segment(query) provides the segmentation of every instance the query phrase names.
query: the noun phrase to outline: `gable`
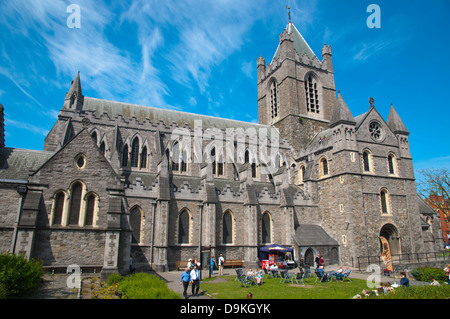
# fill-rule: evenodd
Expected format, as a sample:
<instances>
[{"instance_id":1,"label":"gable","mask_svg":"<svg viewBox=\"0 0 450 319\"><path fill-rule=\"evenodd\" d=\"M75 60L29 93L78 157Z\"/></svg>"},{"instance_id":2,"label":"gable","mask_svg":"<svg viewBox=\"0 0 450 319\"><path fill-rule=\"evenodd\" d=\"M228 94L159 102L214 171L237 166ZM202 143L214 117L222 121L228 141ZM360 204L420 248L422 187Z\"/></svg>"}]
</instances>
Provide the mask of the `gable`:
<instances>
[{"instance_id":1,"label":"gable","mask_svg":"<svg viewBox=\"0 0 450 319\"><path fill-rule=\"evenodd\" d=\"M362 115L357 118L357 125L356 138L358 142L366 142L379 144L390 145L398 146L398 141L396 137L390 129L385 120L381 116L375 108L376 107L371 107L369 111Z\"/></svg>"},{"instance_id":2,"label":"gable","mask_svg":"<svg viewBox=\"0 0 450 319\"><path fill-rule=\"evenodd\" d=\"M67 188L75 180L80 180L87 184L89 190L89 185L98 185L94 188L99 188L103 189L110 188L121 187L122 184L119 177L103 155L86 129L83 129L30 176L30 182L34 183L50 185L50 188Z\"/></svg>"}]
</instances>

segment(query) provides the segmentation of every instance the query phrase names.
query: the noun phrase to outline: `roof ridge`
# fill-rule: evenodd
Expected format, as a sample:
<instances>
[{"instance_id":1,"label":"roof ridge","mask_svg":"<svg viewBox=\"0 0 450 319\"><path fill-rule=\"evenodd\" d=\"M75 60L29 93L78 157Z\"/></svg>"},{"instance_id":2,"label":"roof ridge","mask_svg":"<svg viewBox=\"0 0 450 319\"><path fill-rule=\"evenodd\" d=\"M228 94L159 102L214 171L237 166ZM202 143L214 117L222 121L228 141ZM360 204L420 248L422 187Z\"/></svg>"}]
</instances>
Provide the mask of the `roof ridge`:
<instances>
[{"instance_id":1,"label":"roof ridge","mask_svg":"<svg viewBox=\"0 0 450 319\"><path fill-rule=\"evenodd\" d=\"M90 100L102 101L113 104L119 105L123 105L133 107L143 108L143 109L160 111L173 113L174 114L185 114L191 116L197 116L201 118L217 119L221 121L230 121L238 123L241 123L254 126L267 127L272 127L271 125L261 124L260 123L248 122L240 120L226 118L208 115L200 114L189 112L177 110L161 108L158 107L141 105L133 103L115 101L109 100L90 97L85 96L85 103Z\"/></svg>"}]
</instances>

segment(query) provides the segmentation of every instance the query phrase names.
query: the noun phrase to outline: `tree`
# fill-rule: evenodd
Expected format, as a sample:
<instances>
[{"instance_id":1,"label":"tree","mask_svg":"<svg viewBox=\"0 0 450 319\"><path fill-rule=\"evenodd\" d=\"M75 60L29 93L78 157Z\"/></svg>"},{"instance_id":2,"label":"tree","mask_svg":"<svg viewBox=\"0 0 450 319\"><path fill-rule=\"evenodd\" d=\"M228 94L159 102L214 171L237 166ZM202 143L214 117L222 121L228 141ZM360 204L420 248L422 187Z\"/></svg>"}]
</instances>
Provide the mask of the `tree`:
<instances>
[{"instance_id":1,"label":"tree","mask_svg":"<svg viewBox=\"0 0 450 319\"><path fill-rule=\"evenodd\" d=\"M417 183L417 188L418 192L422 197L427 199L428 203L435 207L443 212L447 219L450 219L450 173L445 167L440 169L427 169L419 170L419 174L423 175L423 180Z\"/></svg>"}]
</instances>

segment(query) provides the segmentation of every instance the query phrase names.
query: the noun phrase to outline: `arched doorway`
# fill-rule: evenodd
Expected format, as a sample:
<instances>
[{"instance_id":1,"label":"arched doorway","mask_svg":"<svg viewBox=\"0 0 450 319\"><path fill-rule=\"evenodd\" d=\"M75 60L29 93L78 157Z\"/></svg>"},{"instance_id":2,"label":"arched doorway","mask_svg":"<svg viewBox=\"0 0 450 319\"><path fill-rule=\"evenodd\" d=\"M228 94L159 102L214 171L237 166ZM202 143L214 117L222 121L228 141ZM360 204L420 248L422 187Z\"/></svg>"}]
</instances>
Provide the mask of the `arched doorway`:
<instances>
[{"instance_id":1,"label":"arched doorway","mask_svg":"<svg viewBox=\"0 0 450 319\"><path fill-rule=\"evenodd\" d=\"M394 225L390 224L386 224L381 228L380 232L380 236L386 238L389 244L391 255L397 255L401 254L400 243L400 237L397 229ZM380 240L380 251L381 253L383 249Z\"/></svg>"},{"instance_id":2,"label":"arched doorway","mask_svg":"<svg viewBox=\"0 0 450 319\"><path fill-rule=\"evenodd\" d=\"M308 248L305 253L304 258L304 262L306 267L307 266L314 267L314 253L312 248Z\"/></svg>"}]
</instances>

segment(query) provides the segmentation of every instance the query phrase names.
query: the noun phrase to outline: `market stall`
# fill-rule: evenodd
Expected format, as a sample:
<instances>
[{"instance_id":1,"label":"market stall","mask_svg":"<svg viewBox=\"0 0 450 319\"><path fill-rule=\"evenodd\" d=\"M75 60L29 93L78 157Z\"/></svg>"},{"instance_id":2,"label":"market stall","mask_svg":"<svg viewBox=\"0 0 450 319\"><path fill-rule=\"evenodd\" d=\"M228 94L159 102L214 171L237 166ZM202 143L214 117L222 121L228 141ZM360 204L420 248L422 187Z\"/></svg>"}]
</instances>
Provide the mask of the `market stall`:
<instances>
[{"instance_id":1,"label":"market stall","mask_svg":"<svg viewBox=\"0 0 450 319\"><path fill-rule=\"evenodd\" d=\"M278 268L282 269L287 268L296 268L296 263L294 260L294 255L293 248L287 247L282 246L277 244L272 244L259 248L259 259L261 263L261 267L267 269L274 264L276 264Z\"/></svg>"}]
</instances>

